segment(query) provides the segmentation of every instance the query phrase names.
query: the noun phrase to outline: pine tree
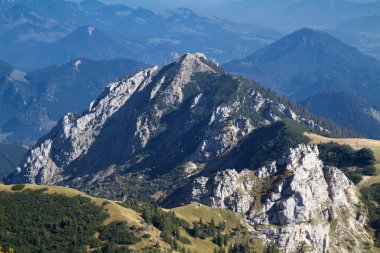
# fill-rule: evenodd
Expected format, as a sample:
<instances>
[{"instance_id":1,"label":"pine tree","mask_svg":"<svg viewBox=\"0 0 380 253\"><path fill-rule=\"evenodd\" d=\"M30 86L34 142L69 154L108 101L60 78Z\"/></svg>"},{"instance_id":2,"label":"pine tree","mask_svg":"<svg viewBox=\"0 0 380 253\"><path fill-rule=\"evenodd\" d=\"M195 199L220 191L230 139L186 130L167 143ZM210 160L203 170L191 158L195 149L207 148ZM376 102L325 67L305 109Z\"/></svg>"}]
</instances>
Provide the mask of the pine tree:
<instances>
[{"instance_id":1,"label":"pine tree","mask_svg":"<svg viewBox=\"0 0 380 253\"><path fill-rule=\"evenodd\" d=\"M264 251L264 253L278 253L280 252L277 248L275 243L273 242L272 242L268 245L267 246Z\"/></svg>"}]
</instances>

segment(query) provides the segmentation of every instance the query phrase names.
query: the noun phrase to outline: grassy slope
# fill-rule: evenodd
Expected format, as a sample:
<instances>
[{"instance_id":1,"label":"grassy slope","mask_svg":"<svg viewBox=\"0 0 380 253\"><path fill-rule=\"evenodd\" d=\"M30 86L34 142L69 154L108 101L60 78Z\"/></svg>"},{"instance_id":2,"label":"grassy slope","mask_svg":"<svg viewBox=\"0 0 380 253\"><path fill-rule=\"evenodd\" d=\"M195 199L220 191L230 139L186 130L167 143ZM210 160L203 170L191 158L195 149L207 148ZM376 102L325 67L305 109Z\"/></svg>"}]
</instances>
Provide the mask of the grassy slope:
<instances>
[{"instance_id":1,"label":"grassy slope","mask_svg":"<svg viewBox=\"0 0 380 253\"><path fill-rule=\"evenodd\" d=\"M105 222L105 225L115 221L125 221L131 225L135 225L139 227L146 226L146 224L140 214L131 209L122 207L116 202L105 199L92 197L74 189L58 186L44 186L27 184L25 188L35 190L47 188L46 194L61 194L67 196L75 196L79 195L90 198L94 202L99 205L103 205L103 203L107 203L107 210L110 216ZM247 228L248 226L241 215L234 214L232 211L225 209L212 208L197 203L193 203L188 205L172 209L178 217L184 219L190 224L202 218L206 222L210 222L213 217L216 224L225 221L226 223L226 229ZM217 246L212 241L210 237L204 240L191 237L186 231L182 230L182 235L191 241L191 245L186 245L186 247L197 253L212 253ZM145 248L145 246L152 245L159 243L162 249L168 250L169 246L159 238L160 231L153 226L149 226L148 231L151 237L129 247L133 250L140 250ZM13 185L0 185L0 191L7 191L12 192L11 187ZM258 239L256 246L260 253L263 249L263 246Z\"/></svg>"},{"instance_id":2,"label":"grassy slope","mask_svg":"<svg viewBox=\"0 0 380 253\"><path fill-rule=\"evenodd\" d=\"M201 217L203 221L208 222L213 218L216 224L222 222L226 222L226 230L234 230L237 228L242 228L235 237L234 240L238 242L243 242L246 238L244 233L248 233L249 225L245 221L243 215L236 214L231 211L227 209L213 208L197 203L191 203L191 204L184 206L179 207L172 209L178 217L183 219L190 223L198 221ZM182 234L189 239L192 243L189 248L194 251L198 253L209 252L214 252L214 248L219 249L211 240L210 238L205 239L207 240L196 239L186 234ZM259 239L256 238L254 242L256 252L264 252L264 247Z\"/></svg>"},{"instance_id":3,"label":"grassy slope","mask_svg":"<svg viewBox=\"0 0 380 253\"><path fill-rule=\"evenodd\" d=\"M365 139L359 138L329 138L310 133L305 133L305 135L311 139L310 143L315 144L331 142L331 141L340 144L346 144L350 146L355 149L367 148L371 149L374 153L376 160L376 167L379 175L370 177L368 176L363 177L362 183L361 181L359 185L360 187L367 186L377 183L380 183L380 140Z\"/></svg>"},{"instance_id":4,"label":"grassy slope","mask_svg":"<svg viewBox=\"0 0 380 253\"><path fill-rule=\"evenodd\" d=\"M178 217L183 219L190 223L198 221L201 217L205 222L210 222L213 217L216 223L217 224L225 220L226 222L226 227L229 228L236 227L240 222L238 217L231 212L227 210L212 208L197 203L193 203L188 205L172 209ZM190 249L194 251L201 252L213 252L216 246L209 238L205 240L197 239L190 236L184 231L182 231L183 235L191 241Z\"/></svg>"},{"instance_id":5,"label":"grassy slope","mask_svg":"<svg viewBox=\"0 0 380 253\"><path fill-rule=\"evenodd\" d=\"M79 195L90 198L94 202L98 205L101 205L106 202L107 204L107 210L110 216L105 222L105 226L106 225L114 221L125 221L129 224L139 226L137 227L145 226L144 221L138 213L130 209L121 206L117 204L117 202L99 198L94 198L85 194L81 192L70 188L57 186L43 186L37 185L27 184L25 189L30 189L34 190L46 188L49 190L45 191L50 194L61 194L67 196L75 196ZM148 226L148 232L152 236L148 239L144 239L140 242L134 245L129 246L131 249L138 250L142 249L149 245L154 245L158 242L163 249L167 249L170 247L159 238L160 231L152 226ZM0 185L0 191L7 191L12 192L11 188L12 185Z\"/></svg>"}]
</instances>

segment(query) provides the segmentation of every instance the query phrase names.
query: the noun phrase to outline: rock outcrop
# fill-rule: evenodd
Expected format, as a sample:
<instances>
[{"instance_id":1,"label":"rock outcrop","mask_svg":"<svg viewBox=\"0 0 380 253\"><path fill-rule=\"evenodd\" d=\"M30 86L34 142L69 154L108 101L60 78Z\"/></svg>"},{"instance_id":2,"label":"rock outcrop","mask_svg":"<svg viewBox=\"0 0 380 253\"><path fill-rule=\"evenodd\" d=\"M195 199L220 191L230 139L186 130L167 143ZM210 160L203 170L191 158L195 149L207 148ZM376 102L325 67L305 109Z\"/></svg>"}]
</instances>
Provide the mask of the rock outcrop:
<instances>
[{"instance_id":1,"label":"rock outcrop","mask_svg":"<svg viewBox=\"0 0 380 253\"><path fill-rule=\"evenodd\" d=\"M362 223L356 217L360 213L359 202L354 184L337 168L325 166L318 157L319 153L317 146L302 145L290 150L288 154L279 160L253 171L247 169L240 172L230 169L217 173L211 177L201 177L194 180L191 192L188 197L188 201L197 201L213 207L228 208L234 211L244 214L247 220L257 232L261 232L267 241L274 240L284 252L296 252L301 249L311 252L362 252L365 242L371 242L370 236L366 232Z\"/></svg>"},{"instance_id":2,"label":"rock outcrop","mask_svg":"<svg viewBox=\"0 0 380 253\"><path fill-rule=\"evenodd\" d=\"M81 116L69 113L60 120L50 133L41 139L24 160L16 173L10 176L8 181L13 183L24 182L47 184L65 183L84 180L89 184L102 180L117 172L124 172L133 167L137 170L147 171L158 170L153 174L162 174L179 167L189 175L197 173L210 161L219 157L228 152L244 137L258 127L286 118L301 121L302 117L295 114L291 108L263 96L257 84L250 84L235 77L228 75L215 63L207 60L202 53L184 55L175 62L160 69L156 67L149 68L109 85ZM160 140L160 145L153 147L153 140ZM312 127L324 129L316 124ZM163 166L168 171L162 172ZM171 166L167 168L168 159ZM76 187L79 183L70 186ZM158 152L163 151L164 156ZM119 165L116 170L114 165ZM151 156L151 160L145 158ZM167 147L166 151L161 149Z\"/></svg>"},{"instance_id":3,"label":"rock outcrop","mask_svg":"<svg viewBox=\"0 0 380 253\"><path fill-rule=\"evenodd\" d=\"M100 132L107 120L139 89L143 89L151 80L153 74L157 72L158 67L153 67L137 73L133 77L109 84L97 100L92 102L88 110L81 116L70 113L64 116L44 139L40 141L36 148L32 149L29 155L25 160L21 168L18 168L18 172L22 174L22 178L17 178L16 181L24 181L32 183L52 184L64 180L65 176L61 174L65 167L80 156L86 154Z\"/></svg>"}]
</instances>

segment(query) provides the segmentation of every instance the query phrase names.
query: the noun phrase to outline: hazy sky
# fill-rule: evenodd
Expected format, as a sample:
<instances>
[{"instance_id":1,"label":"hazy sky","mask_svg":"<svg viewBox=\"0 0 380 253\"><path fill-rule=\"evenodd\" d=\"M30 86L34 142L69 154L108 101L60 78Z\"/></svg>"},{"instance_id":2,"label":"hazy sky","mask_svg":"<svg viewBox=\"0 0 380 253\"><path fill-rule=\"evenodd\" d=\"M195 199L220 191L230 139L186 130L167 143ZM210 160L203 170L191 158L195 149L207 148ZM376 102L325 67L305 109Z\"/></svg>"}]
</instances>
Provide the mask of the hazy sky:
<instances>
[{"instance_id":1,"label":"hazy sky","mask_svg":"<svg viewBox=\"0 0 380 253\"><path fill-rule=\"evenodd\" d=\"M340 5L343 1L360 3L377 2L374 0L270 0L272 1L264 0L101 0L108 3L123 3L133 8L140 7L162 12L179 7L186 7L191 9L202 15L209 16L216 16L222 18L226 18L236 22L257 24L275 28L286 32L303 27L311 27L323 30L334 28L342 22L351 19L355 17L354 13L356 8L355 4L351 5ZM367 14L358 13L358 17L368 15L377 15L377 9L371 9L371 7L366 7ZM292 5L303 1L304 4L298 5L293 9Z\"/></svg>"},{"instance_id":2,"label":"hazy sky","mask_svg":"<svg viewBox=\"0 0 380 253\"><path fill-rule=\"evenodd\" d=\"M194 5L217 4L229 2L237 2L242 0L174 0L176 1L170 0L161 0L161 1L171 5L181 5L185 4ZM137 4L139 3L144 4L147 2L153 3L157 2L161 2L156 0L100 0L107 3L133 3ZM353 2L365 3L366 2L375 2L378 0L350 0Z\"/></svg>"}]
</instances>

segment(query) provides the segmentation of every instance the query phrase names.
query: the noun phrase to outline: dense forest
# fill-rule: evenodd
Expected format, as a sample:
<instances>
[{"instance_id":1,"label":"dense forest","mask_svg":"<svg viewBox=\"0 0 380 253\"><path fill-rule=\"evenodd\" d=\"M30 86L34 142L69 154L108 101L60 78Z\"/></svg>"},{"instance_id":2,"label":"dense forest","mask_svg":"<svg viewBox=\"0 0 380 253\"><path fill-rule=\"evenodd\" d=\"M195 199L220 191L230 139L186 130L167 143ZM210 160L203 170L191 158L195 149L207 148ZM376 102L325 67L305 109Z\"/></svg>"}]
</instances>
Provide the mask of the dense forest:
<instances>
[{"instance_id":1,"label":"dense forest","mask_svg":"<svg viewBox=\"0 0 380 253\"><path fill-rule=\"evenodd\" d=\"M36 190L24 189L24 185L16 185L12 187L12 192L0 191L0 240L2 248L5 252L11 252L11 249L18 253L39 252L87 252L89 248L93 252L130 252L127 246L142 240L134 234L129 225L124 222L112 222L104 227L104 221L110 216L103 206L99 206L93 203L89 198L80 196L70 197L57 194L47 194L43 192L46 190Z\"/></svg>"},{"instance_id":2,"label":"dense forest","mask_svg":"<svg viewBox=\"0 0 380 253\"><path fill-rule=\"evenodd\" d=\"M353 182L357 184L361 181L363 176L372 176L376 174L376 168L374 167L375 159L373 151L367 148L363 148L359 150L354 150L351 146L347 145L341 145L336 143L330 142L332 143L319 144L318 146L320 153L319 158L323 161L325 165L337 167L344 172L347 177Z\"/></svg>"},{"instance_id":3,"label":"dense forest","mask_svg":"<svg viewBox=\"0 0 380 253\"><path fill-rule=\"evenodd\" d=\"M15 169L18 164L24 156L27 150L26 148L21 145L17 144L0 144L0 179L8 175L11 171Z\"/></svg>"},{"instance_id":4,"label":"dense forest","mask_svg":"<svg viewBox=\"0 0 380 253\"><path fill-rule=\"evenodd\" d=\"M375 139L380 139L380 123L376 115L378 114L378 108L371 106L358 96L345 92L335 92L322 92L298 102L312 112L319 116L332 121L339 125L347 128L359 133L368 138Z\"/></svg>"}]
</instances>

